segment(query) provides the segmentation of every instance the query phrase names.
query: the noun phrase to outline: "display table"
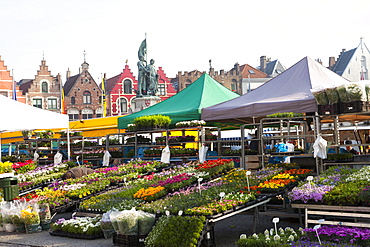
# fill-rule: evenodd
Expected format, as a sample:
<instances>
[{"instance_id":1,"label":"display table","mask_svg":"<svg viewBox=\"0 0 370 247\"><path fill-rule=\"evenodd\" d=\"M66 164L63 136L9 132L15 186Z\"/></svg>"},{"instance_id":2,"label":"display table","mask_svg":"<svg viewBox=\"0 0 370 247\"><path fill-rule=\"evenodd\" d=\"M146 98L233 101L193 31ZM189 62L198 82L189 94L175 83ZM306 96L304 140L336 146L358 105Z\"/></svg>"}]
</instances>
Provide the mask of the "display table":
<instances>
[{"instance_id":1,"label":"display table","mask_svg":"<svg viewBox=\"0 0 370 247\"><path fill-rule=\"evenodd\" d=\"M299 215L301 226L302 224L302 217L301 210L304 209L304 227L307 228L309 223L314 224L318 224L318 220L311 217L314 216L321 216L322 218L329 217L334 220L325 220L319 224L339 225L370 228L370 222L369 224L370 214L370 207L352 206L339 206L325 205L305 204L301 204L291 203L292 208L296 208L299 209ZM361 221L361 219L366 219L365 221Z\"/></svg>"},{"instance_id":2,"label":"display table","mask_svg":"<svg viewBox=\"0 0 370 247\"><path fill-rule=\"evenodd\" d=\"M246 207L236 210L213 219L209 219L207 226L207 229L205 238L206 246L209 247L215 246L214 226L216 222L220 221L227 218L231 217L235 215L253 209L254 211L253 216L253 231L257 230L256 229L257 220L259 220L259 216L258 207L264 205L269 202L272 198L267 198L260 201Z\"/></svg>"}]
</instances>

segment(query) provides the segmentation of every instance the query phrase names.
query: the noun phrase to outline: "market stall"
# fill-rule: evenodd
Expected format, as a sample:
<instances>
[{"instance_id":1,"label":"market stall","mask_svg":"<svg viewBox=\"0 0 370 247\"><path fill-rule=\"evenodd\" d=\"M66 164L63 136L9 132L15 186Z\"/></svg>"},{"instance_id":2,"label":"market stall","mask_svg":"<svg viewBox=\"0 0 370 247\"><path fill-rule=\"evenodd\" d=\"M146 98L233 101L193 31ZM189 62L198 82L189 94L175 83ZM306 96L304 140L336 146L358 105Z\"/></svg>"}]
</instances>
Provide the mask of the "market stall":
<instances>
[{"instance_id":1,"label":"market stall","mask_svg":"<svg viewBox=\"0 0 370 247\"><path fill-rule=\"evenodd\" d=\"M189 120L200 120L201 118L200 112L202 108L212 106L238 97L239 95L226 88L207 74L203 74L203 75L179 93L159 103L140 111L123 117L118 118L118 129L126 129L128 124L129 124L136 118L141 116L162 114L168 116L172 119L172 124L182 121Z\"/></svg>"},{"instance_id":2,"label":"market stall","mask_svg":"<svg viewBox=\"0 0 370 247\"><path fill-rule=\"evenodd\" d=\"M0 147L1 145L1 133L6 132L20 130L50 129L57 129L59 128L68 129L69 125L68 120L68 115L65 115L45 110L40 109L11 99L4 96L0 95L0 115L9 117L0 122ZM0 162L1 160L1 151L0 153Z\"/></svg>"}]
</instances>

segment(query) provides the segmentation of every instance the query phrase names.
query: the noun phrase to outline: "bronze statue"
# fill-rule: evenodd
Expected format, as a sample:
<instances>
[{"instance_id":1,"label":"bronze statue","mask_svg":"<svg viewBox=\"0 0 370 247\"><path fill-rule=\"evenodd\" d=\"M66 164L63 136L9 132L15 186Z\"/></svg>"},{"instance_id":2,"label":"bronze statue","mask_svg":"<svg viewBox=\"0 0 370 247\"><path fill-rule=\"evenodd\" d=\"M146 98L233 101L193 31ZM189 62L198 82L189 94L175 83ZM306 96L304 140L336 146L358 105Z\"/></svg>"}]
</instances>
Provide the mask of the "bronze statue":
<instances>
[{"instance_id":1,"label":"bronze statue","mask_svg":"<svg viewBox=\"0 0 370 247\"><path fill-rule=\"evenodd\" d=\"M158 77L159 77L156 69L154 65L154 59L151 59L149 65L147 65L147 71L148 75L147 80L148 91L148 95L156 95L158 90Z\"/></svg>"},{"instance_id":2,"label":"bronze statue","mask_svg":"<svg viewBox=\"0 0 370 247\"><path fill-rule=\"evenodd\" d=\"M139 62L137 63L138 67L138 90L136 90L137 97L142 97L146 95L156 95L158 90L158 75L156 69L154 65L154 60L152 59L150 60L150 64L147 65L146 54L146 38L141 44L138 53Z\"/></svg>"},{"instance_id":3,"label":"bronze statue","mask_svg":"<svg viewBox=\"0 0 370 247\"><path fill-rule=\"evenodd\" d=\"M140 56L139 58L139 62L137 63L138 67L138 86L137 97L142 97L142 95L146 95L147 91L147 76L146 61L145 61L143 56Z\"/></svg>"}]
</instances>

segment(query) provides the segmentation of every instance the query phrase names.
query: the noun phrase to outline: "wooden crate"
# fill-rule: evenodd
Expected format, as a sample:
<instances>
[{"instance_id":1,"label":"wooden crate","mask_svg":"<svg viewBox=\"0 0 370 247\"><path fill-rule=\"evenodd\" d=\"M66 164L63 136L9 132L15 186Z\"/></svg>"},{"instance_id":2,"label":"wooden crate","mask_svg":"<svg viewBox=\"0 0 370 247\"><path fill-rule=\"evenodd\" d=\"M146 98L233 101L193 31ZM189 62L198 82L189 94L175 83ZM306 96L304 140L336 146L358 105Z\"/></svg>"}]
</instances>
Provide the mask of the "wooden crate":
<instances>
[{"instance_id":1,"label":"wooden crate","mask_svg":"<svg viewBox=\"0 0 370 247\"><path fill-rule=\"evenodd\" d=\"M256 169L258 168L260 164L259 157L255 156L245 156L246 168L249 169Z\"/></svg>"}]
</instances>

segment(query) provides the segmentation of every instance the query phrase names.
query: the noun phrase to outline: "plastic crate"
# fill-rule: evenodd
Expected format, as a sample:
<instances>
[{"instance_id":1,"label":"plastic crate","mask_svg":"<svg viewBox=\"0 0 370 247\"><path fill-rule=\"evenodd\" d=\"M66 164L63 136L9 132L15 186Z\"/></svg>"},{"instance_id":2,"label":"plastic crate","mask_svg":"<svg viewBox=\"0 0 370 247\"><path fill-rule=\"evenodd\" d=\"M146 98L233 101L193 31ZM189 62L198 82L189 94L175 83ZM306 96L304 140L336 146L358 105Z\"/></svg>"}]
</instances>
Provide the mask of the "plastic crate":
<instances>
[{"instance_id":1,"label":"plastic crate","mask_svg":"<svg viewBox=\"0 0 370 247\"><path fill-rule=\"evenodd\" d=\"M368 111L368 106L367 102L359 101L355 101L353 102L343 103L345 102L340 103L340 112L343 113L350 113L363 112Z\"/></svg>"},{"instance_id":2,"label":"plastic crate","mask_svg":"<svg viewBox=\"0 0 370 247\"><path fill-rule=\"evenodd\" d=\"M126 247L145 247L144 241L147 236L148 235L126 235L115 233L113 233L113 241L114 245Z\"/></svg>"},{"instance_id":3,"label":"plastic crate","mask_svg":"<svg viewBox=\"0 0 370 247\"><path fill-rule=\"evenodd\" d=\"M319 115L333 115L342 113L340 111L340 109L339 104L333 104L331 105L318 105L318 111Z\"/></svg>"}]
</instances>

